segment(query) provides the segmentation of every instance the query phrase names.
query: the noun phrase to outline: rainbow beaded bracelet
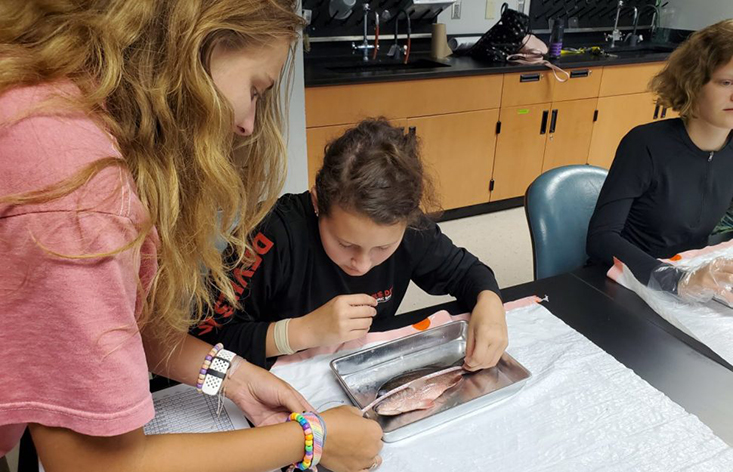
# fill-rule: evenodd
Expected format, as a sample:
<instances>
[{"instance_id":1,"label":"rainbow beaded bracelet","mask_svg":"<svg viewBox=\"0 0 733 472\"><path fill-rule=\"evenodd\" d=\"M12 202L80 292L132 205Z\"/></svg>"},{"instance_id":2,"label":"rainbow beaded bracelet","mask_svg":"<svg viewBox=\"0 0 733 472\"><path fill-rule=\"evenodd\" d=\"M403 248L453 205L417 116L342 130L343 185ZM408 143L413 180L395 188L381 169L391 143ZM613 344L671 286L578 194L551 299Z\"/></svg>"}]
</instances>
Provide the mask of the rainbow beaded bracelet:
<instances>
[{"instance_id":1,"label":"rainbow beaded bracelet","mask_svg":"<svg viewBox=\"0 0 733 472\"><path fill-rule=\"evenodd\" d=\"M308 470L317 471L317 465L320 461L322 454L326 436L326 432L325 423L317 413L313 412L306 412L304 413L293 413L288 417L288 421L297 421L303 429L305 438L304 451L304 457L301 462L291 465L288 470L291 471L298 469L303 471Z\"/></svg>"}]
</instances>

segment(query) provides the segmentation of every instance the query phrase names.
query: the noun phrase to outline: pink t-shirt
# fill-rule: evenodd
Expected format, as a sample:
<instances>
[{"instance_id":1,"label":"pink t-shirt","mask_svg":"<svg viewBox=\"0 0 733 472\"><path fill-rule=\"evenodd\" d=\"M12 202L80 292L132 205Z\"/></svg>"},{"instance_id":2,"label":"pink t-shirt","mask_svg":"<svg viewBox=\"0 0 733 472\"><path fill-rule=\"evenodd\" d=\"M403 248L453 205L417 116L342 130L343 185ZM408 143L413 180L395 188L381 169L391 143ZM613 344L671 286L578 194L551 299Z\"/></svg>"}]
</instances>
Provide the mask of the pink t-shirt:
<instances>
[{"instance_id":1,"label":"pink t-shirt","mask_svg":"<svg viewBox=\"0 0 733 472\"><path fill-rule=\"evenodd\" d=\"M128 432L146 424L154 415L148 380L146 358L135 320L156 269L157 233L150 232L141 249L125 251L109 257L85 259L59 257L52 254L81 255L113 251L135 238L147 217L128 171L115 166L106 168L68 196L42 204L14 206L0 204L0 358L3 364L0 382L0 458L16 444L27 422L67 428L86 435L111 436ZM67 178L91 162L106 157L120 157L113 138L87 117L68 113L37 112L15 123L10 121L57 90L50 86L16 88L0 96L0 197L35 190ZM75 90L66 85L64 91Z\"/></svg>"}]
</instances>

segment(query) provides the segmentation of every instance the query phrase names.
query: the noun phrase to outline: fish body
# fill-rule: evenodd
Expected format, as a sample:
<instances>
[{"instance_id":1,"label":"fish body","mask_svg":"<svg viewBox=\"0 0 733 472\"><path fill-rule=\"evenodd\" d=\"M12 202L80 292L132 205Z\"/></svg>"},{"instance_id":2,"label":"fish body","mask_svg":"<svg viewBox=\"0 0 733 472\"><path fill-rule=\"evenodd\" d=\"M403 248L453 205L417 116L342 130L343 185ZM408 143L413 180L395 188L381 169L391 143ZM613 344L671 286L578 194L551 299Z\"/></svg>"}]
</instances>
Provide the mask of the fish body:
<instances>
[{"instance_id":1,"label":"fish body","mask_svg":"<svg viewBox=\"0 0 733 472\"><path fill-rule=\"evenodd\" d=\"M428 379L423 382L417 382L407 388L392 395L373 407L377 414L384 416L394 416L403 413L416 410L423 410L431 408L435 405L435 400L448 390L462 381L463 373L459 371L453 371ZM437 371L437 368L423 368L397 377L387 382L379 389L378 397L402 385Z\"/></svg>"},{"instance_id":2,"label":"fish body","mask_svg":"<svg viewBox=\"0 0 733 472\"><path fill-rule=\"evenodd\" d=\"M438 371L441 368L433 366L428 366L404 373L393 378L384 383L379 389L377 393L377 397L380 397L397 388L405 384Z\"/></svg>"}]
</instances>

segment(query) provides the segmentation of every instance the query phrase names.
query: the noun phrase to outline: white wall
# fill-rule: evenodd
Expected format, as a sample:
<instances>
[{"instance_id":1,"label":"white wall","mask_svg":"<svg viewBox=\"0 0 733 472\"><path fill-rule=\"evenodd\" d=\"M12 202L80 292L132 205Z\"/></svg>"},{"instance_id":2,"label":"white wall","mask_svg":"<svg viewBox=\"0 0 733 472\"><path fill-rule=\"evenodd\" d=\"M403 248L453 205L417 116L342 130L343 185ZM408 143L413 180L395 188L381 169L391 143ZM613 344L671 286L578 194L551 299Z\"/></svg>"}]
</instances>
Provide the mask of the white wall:
<instances>
[{"instance_id":1,"label":"white wall","mask_svg":"<svg viewBox=\"0 0 733 472\"><path fill-rule=\"evenodd\" d=\"M447 9L440 14L438 18L438 22L446 24L447 35L458 34L482 34L487 31L497 22L500 17L500 9L505 0L492 0L494 7L494 19L486 19L486 12L487 0L461 0L462 5L461 18L457 20L451 20L451 8ZM517 9L520 0L506 0L510 9ZM529 12L530 0L524 0L524 13Z\"/></svg>"},{"instance_id":2,"label":"white wall","mask_svg":"<svg viewBox=\"0 0 733 472\"><path fill-rule=\"evenodd\" d=\"M663 14L661 26L674 29L697 30L719 21L733 17L733 0L669 0L669 4L663 10L674 8L674 14L669 17Z\"/></svg>"},{"instance_id":3,"label":"white wall","mask_svg":"<svg viewBox=\"0 0 733 472\"><path fill-rule=\"evenodd\" d=\"M295 55L293 69L293 78L291 94L289 98L288 131L287 141L288 149L288 172L283 193L299 193L308 189L306 137L305 112L305 97L303 58L302 42L299 38Z\"/></svg>"}]
</instances>

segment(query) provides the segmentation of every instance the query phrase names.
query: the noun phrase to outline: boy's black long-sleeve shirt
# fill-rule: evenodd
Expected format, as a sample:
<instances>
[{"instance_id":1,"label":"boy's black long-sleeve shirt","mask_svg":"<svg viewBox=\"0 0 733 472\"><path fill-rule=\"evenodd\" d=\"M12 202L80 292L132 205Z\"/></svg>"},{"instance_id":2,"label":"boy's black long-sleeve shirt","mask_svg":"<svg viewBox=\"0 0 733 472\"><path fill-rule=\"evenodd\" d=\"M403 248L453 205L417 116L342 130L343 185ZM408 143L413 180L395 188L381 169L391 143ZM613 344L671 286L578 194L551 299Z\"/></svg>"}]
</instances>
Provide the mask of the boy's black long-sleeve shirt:
<instances>
[{"instance_id":1,"label":"boy's black long-sleeve shirt","mask_svg":"<svg viewBox=\"0 0 733 472\"><path fill-rule=\"evenodd\" d=\"M475 305L479 293L485 289L500 294L493 271L465 249L456 247L434 222L424 218L419 229L408 228L400 245L392 256L363 276L353 277L346 274L328 257L323 248L309 192L299 194L289 194L281 197L271 212L255 233L254 246L257 256L254 264L247 269L234 269L231 278L234 289L238 293L240 308L235 309L222 300L217 303L214 317L206 320L194 330L194 334L209 342L222 342L224 346L257 365L266 366L266 335L269 324L282 319L299 317L310 313L338 295L366 293L378 299L377 312L370 330L379 331L383 321L395 315L411 280L428 293L436 295L451 294L469 310Z\"/></svg>"},{"instance_id":2,"label":"boy's black long-sleeve shirt","mask_svg":"<svg viewBox=\"0 0 733 472\"><path fill-rule=\"evenodd\" d=\"M728 142L721 150L714 152L701 150L692 142L681 119L670 119L636 127L622 139L600 195L588 229L587 252L591 259L607 265L612 265L614 257L626 264L638 280L647 285L651 275L662 263L656 258L669 258L681 252L706 246L709 236L733 200L733 145ZM657 281L661 289L674 292L681 273L669 270L667 276Z\"/></svg>"}]
</instances>

